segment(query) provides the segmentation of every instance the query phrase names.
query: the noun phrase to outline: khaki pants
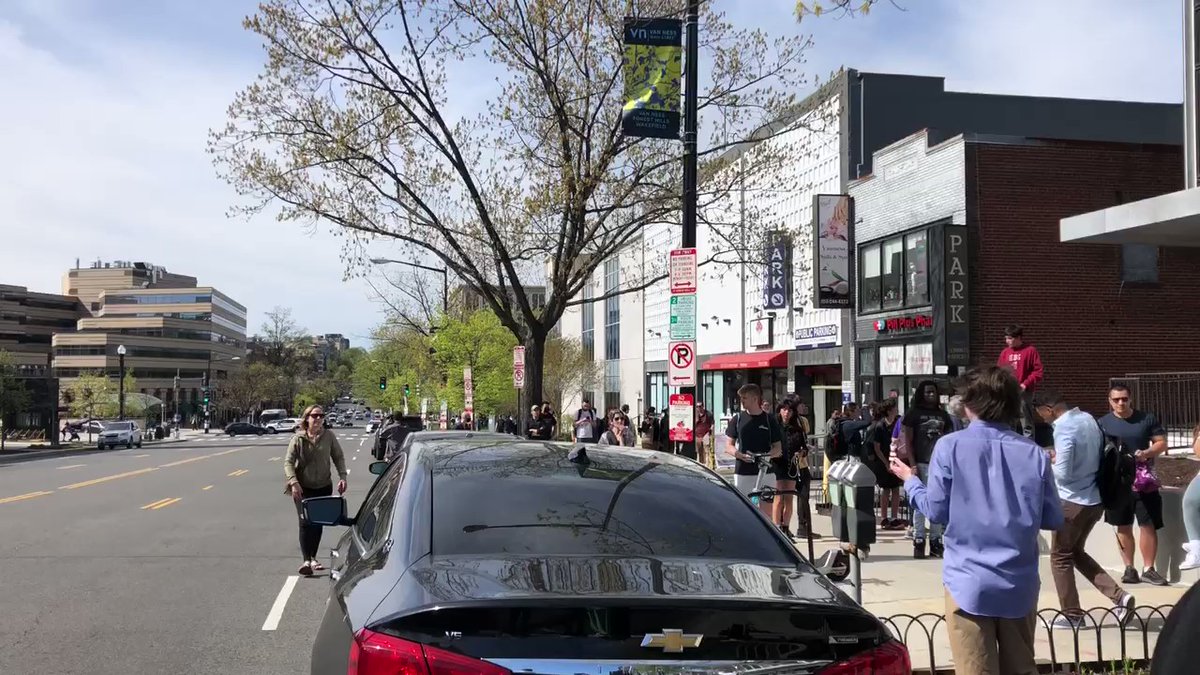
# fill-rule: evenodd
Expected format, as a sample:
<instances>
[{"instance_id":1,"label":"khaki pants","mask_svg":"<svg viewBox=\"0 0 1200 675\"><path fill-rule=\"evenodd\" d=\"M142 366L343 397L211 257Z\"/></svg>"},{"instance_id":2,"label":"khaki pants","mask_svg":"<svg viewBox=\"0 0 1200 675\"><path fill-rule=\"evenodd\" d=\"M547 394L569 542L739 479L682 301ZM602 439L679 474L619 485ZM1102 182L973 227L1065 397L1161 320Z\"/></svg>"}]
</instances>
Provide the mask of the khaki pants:
<instances>
[{"instance_id":1,"label":"khaki pants","mask_svg":"<svg viewBox=\"0 0 1200 675\"><path fill-rule=\"evenodd\" d=\"M1036 609L1023 619L1013 619L986 617L969 614L959 608L947 590L945 594L947 627L956 675L1035 675L1037 671L1034 656L1034 636Z\"/></svg>"},{"instance_id":2,"label":"khaki pants","mask_svg":"<svg viewBox=\"0 0 1200 675\"><path fill-rule=\"evenodd\" d=\"M1082 614L1075 576L1076 569L1094 586L1111 601L1115 604L1119 602L1124 593L1114 580L1085 550L1087 538L1105 511L1102 505L1085 506L1064 501L1062 505L1064 516L1064 526L1052 534L1051 553L1051 565L1053 578L1063 613L1075 619Z\"/></svg>"}]
</instances>

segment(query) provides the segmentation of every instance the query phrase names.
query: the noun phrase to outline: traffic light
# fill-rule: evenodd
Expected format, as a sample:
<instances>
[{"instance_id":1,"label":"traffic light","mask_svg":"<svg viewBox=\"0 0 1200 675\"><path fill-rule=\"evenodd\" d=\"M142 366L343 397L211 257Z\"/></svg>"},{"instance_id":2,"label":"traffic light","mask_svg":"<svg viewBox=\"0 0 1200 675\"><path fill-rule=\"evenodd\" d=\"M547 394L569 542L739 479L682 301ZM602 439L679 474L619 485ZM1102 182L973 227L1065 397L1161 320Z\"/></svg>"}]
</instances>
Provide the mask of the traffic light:
<instances>
[{"instance_id":1,"label":"traffic light","mask_svg":"<svg viewBox=\"0 0 1200 675\"><path fill-rule=\"evenodd\" d=\"M210 392L206 386L203 390L203 403L205 406L209 405L210 399Z\"/></svg>"},{"instance_id":2,"label":"traffic light","mask_svg":"<svg viewBox=\"0 0 1200 675\"><path fill-rule=\"evenodd\" d=\"M407 398L410 394L410 388L407 382L404 386L404 396Z\"/></svg>"},{"instance_id":3,"label":"traffic light","mask_svg":"<svg viewBox=\"0 0 1200 675\"><path fill-rule=\"evenodd\" d=\"M379 388L382 392L382 390L386 390L387 386L387 377L380 377L379 382Z\"/></svg>"}]
</instances>

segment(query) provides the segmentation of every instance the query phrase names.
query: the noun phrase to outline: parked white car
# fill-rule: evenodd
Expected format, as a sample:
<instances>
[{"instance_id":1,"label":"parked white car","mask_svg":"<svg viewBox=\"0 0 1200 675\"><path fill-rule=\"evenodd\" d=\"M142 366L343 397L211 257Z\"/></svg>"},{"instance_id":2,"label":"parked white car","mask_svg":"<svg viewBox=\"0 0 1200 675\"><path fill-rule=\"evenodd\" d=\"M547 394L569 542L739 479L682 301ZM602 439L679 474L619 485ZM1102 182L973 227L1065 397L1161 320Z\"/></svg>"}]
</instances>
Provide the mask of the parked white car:
<instances>
[{"instance_id":1,"label":"parked white car","mask_svg":"<svg viewBox=\"0 0 1200 675\"><path fill-rule=\"evenodd\" d=\"M272 434L279 433L292 433L298 425L300 421L296 418L285 418L272 421L264 425L267 430Z\"/></svg>"},{"instance_id":2,"label":"parked white car","mask_svg":"<svg viewBox=\"0 0 1200 675\"><path fill-rule=\"evenodd\" d=\"M104 428L99 436L97 448L101 450L119 445L124 445L128 448L137 447L142 448L142 431L135 422L129 421L106 422Z\"/></svg>"}]
</instances>

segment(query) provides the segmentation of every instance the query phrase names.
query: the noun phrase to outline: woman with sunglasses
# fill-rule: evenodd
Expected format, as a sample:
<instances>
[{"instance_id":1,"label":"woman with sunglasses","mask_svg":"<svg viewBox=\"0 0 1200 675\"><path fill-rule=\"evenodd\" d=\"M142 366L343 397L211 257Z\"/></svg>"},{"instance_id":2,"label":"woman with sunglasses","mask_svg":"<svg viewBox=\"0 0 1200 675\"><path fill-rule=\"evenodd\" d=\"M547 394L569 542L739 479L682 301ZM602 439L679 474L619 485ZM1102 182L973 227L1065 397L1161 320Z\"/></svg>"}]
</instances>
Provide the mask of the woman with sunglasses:
<instances>
[{"instance_id":1,"label":"woman with sunglasses","mask_svg":"<svg viewBox=\"0 0 1200 675\"><path fill-rule=\"evenodd\" d=\"M599 445L608 445L628 447L636 447L636 440L629 426L629 419L621 410L611 410L608 415L609 428L601 436Z\"/></svg>"},{"instance_id":2,"label":"woman with sunglasses","mask_svg":"<svg viewBox=\"0 0 1200 675\"><path fill-rule=\"evenodd\" d=\"M299 539L303 562L298 571L302 576L309 576L314 572L326 568L316 559L323 528L319 525L309 524L303 516L302 499L331 495L333 491L330 462L335 466L339 477L337 488L339 494L345 494L347 473L343 451L333 431L325 428L323 409L317 405L310 405L304 412L298 430L289 444L284 463L284 470L287 481L285 490L293 497L299 518Z\"/></svg>"}]
</instances>

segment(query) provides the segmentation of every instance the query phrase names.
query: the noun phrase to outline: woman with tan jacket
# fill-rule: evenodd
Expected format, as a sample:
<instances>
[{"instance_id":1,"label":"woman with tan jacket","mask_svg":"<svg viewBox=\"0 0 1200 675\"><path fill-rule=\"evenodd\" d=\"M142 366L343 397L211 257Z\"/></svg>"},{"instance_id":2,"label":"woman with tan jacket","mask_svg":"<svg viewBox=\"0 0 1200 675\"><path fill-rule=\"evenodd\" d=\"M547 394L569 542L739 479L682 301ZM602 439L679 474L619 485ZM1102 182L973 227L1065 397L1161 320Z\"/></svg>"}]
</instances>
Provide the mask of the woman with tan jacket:
<instances>
[{"instance_id":1,"label":"woman with tan jacket","mask_svg":"<svg viewBox=\"0 0 1200 675\"><path fill-rule=\"evenodd\" d=\"M301 575L310 576L314 570L324 570L324 566L316 559L323 528L319 525L310 524L304 519L302 500L307 498L332 495L333 487L330 466L331 461L336 468L339 479L337 489L339 494L345 494L347 473L343 451L333 431L325 427L323 410L320 406L312 405L305 410L298 429L289 444L284 463L286 490L293 498L299 518L299 540L303 561L298 571Z\"/></svg>"}]
</instances>

